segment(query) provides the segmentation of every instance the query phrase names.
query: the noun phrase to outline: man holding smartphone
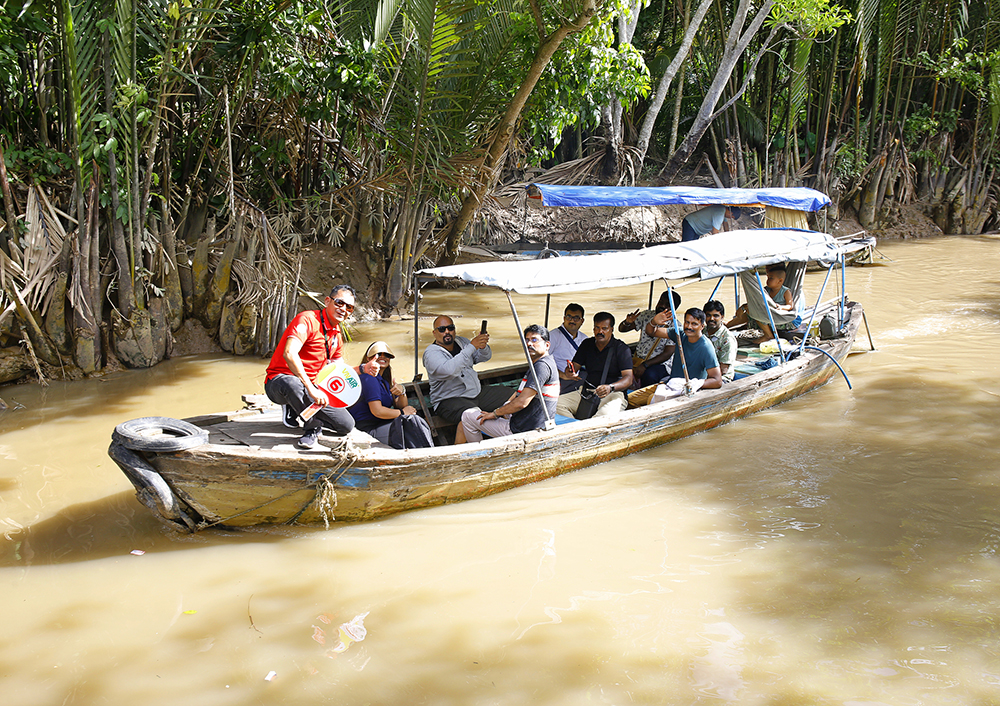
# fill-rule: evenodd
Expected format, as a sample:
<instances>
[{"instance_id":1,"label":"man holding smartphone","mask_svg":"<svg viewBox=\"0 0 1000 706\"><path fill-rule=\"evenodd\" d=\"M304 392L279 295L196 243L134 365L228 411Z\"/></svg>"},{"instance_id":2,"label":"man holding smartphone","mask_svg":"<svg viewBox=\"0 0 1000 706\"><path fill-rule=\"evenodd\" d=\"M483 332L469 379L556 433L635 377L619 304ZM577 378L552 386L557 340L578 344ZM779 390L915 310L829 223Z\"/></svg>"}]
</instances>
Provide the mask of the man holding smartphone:
<instances>
[{"instance_id":1,"label":"man holding smartphone","mask_svg":"<svg viewBox=\"0 0 1000 706\"><path fill-rule=\"evenodd\" d=\"M431 403L435 413L450 423L458 424L464 411L473 407L491 412L506 402L512 392L509 388L501 386L482 386L473 365L491 360L492 355L484 320L481 332L471 339L456 335L456 328L452 319L447 316L439 316L434 320L433 329L434 342L423 352L422 361L429 378Z\"/></svg>"}]
</instances>

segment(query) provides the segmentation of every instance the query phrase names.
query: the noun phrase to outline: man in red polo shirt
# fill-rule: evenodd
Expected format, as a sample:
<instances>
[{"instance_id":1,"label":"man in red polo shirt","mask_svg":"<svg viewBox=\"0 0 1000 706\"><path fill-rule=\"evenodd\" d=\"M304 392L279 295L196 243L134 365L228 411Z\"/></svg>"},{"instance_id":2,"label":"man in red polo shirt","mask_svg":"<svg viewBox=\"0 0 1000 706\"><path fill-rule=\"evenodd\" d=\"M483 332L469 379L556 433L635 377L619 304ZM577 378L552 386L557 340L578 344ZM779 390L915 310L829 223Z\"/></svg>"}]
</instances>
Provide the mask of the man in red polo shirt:
<instances>
[{"instance_id":1,"label":"man in red polo shirt","mask_svg":"<svg viewBox=\"0 0 1000 706\"><path fill-rule=\"evenodd\" d=\"M342 358L342 344L341 323L353 312L355 304L354 289L345 283L334 286L321 309L301 312L291 322L283 334L273 354L266 373L265 392L271 401L282 405L282 419L285 425L292 428L299 427L299 414L314 403L328 404L304 424L304 434L296 444L299 448L310 449L317 445L319 435L324 427L337 435L345 435L354 428L354 421L348 410L329 406L326 394L314 384L315 377L328 362Z\"/></svg>"}]
</instances>

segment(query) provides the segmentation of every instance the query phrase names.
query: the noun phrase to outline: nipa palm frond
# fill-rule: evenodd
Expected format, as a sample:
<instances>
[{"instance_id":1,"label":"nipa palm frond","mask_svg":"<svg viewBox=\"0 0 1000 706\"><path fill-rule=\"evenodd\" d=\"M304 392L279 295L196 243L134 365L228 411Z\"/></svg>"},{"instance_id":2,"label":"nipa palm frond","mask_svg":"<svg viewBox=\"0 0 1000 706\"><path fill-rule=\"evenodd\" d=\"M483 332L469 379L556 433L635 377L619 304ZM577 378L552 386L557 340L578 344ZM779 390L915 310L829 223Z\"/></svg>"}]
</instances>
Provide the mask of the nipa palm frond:
<instances>
[{"instance_id":1,"label":"nipa palm frond","mask_svg":"<svg viewBox=\"0 0 1000 706\"><path fill-rule=\"evenodd\" d=\"M33 186L29 189L25 219L26 230L23 241L23 268L24 284L22 289L23 297L30 308L41 310L43 314L48 304L47 299L56 278L53 268L61 253L66 234L60 221L51 204L40 187Z\"/></svg>"}]
</instances>

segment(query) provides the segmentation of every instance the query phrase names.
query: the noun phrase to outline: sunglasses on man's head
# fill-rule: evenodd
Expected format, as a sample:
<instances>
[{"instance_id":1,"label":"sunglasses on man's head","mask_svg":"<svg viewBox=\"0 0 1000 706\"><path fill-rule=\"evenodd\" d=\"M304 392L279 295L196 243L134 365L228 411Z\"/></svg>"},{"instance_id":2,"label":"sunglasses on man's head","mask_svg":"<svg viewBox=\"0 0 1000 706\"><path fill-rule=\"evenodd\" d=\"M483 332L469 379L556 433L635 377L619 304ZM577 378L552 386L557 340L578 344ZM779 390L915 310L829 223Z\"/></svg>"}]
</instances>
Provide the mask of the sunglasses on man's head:
<instances>
[{"instance_id":1,"label":"sunglasses on man's head","mask_svg":"<svg viewBox=\"0 0 1000 706\"><path fill-rule=\"evenodd\" d=\"M450 325L444 325L436 327L436 331L443 333L447 331L455 332L456 328L454 324Z\"/></svg>"},{"instance_id":2,"label":"sunglasses on man's head","mask_svg":"<svg viewBox=\"0 0 1000 706\"><path fill-rule=\"evenodd\" d=\"M334 305L345 309L349 313L353 312L356 306L347 302L339 298L332 299Z\"/></svg>"}]
</instances>

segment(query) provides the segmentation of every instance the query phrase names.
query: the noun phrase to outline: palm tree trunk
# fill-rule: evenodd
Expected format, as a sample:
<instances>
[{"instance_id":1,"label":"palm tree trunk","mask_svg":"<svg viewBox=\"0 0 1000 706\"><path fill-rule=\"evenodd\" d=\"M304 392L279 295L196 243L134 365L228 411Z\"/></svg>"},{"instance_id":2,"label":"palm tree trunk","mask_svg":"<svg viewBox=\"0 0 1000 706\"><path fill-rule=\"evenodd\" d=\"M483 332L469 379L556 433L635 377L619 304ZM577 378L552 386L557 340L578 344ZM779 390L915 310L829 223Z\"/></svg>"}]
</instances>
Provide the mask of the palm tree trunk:
<instances>
[{"instance_id":1,"label":"palm tree trunk","mask_svg":"<svg viewBox=\"0 0 1000 706\"><path fill-rule=\"evenodd\" d=\"M658 84L652 100L641 125L637 146L639 153L639 166L640 170L646 155L656 121L672 82L688 54L695 35L701 24L713 0L702 0L695 14L687 26L680 46L675 56L665 71ZM681 88L678 88L678 101L681 96ZM673 127L676 135L676 119ZM676 143L672 139L671 148Z\"/></svg>"},{"instance_id":2,"label":"palm tree trunk","mask_svg":"<svg viewBox=\"0 0 1000 706\"><path fill-rule=\"evenodd\" d=\"M566 21L542 41L519 87L496 128L479 170L477 181L465 197L458 213L446 229L446 247L440 264L450 264L456 261L461 238L480 206L485 195L495 182L502 161L522 110L545 68L562 42L570 33L582 30L596 13L596 0L583 0L583 7L573 20Z\"/></svg>"},{"instance_id":3,"label":"palm tree trunk","mask_svg":"<svg viewBox=\"0 0 1000 706\"><path fill-rule=\"evenodd\" d=\"M773 5L773 0L765 0L746 30L741 34L749 9L749 0L741 0L727 39L723 55L712 83L707 91L699 112L688 135L674 154L660 175L668 181L673 179L692 154L718 112L713 112L736 65L751 40L763 24ZM776 31L776 26L757 57L756 62L768 46ZM739 93L730 100L726 107L734 101L746 88L746 81Z\"/></svg>"},{"instance_id":4,"label":"palm tree trunk","mask_svg":"<svg viewBox=\"0 0 1000 706\"><path fill-rule=\"evenodd\" d=\"M111 244L118 275L117 280L118 307L124 318L129 318L135 303L133 275L134 270L130 261L123 225L118 215L120 206L119 191L119 176L115 149L107 151L108 159L108 175L111 204L111 214L110 219L112 227ZM113 70L111 60L109 29L105 29L102 46L105 80L105 108L109 115L113 114L114 100Z\"/></svg>"}]
</instances>

